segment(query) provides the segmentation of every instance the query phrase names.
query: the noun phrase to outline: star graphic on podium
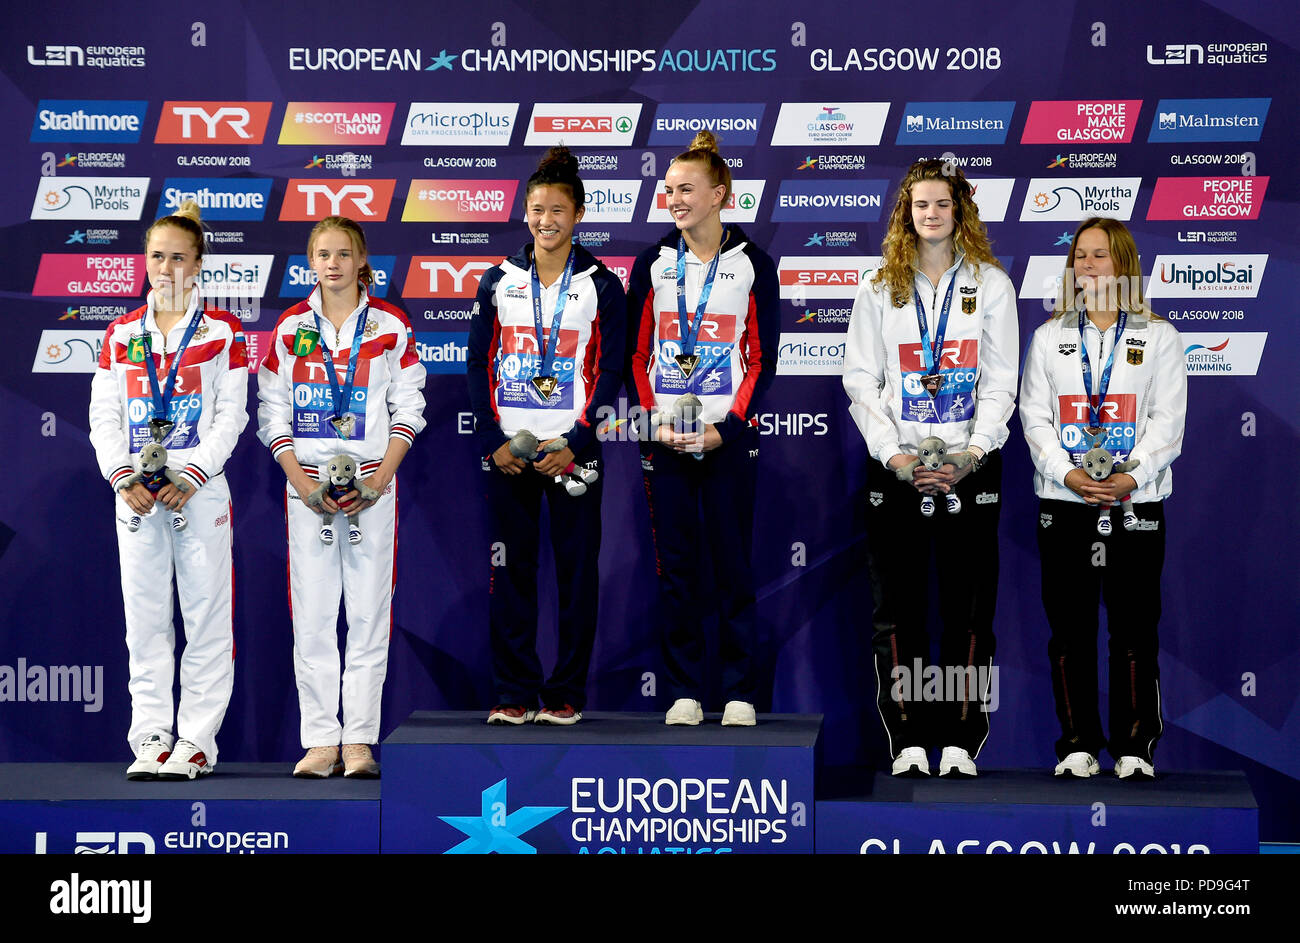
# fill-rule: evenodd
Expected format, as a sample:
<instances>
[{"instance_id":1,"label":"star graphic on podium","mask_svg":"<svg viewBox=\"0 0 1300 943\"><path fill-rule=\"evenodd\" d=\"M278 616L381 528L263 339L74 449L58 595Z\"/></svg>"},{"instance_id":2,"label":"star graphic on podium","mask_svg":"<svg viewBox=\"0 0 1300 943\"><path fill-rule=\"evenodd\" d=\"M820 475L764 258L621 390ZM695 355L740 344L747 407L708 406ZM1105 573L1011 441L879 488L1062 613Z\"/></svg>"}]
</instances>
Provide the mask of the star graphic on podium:
<instances>
[{"instance_id":1,"label":"star graphic on podium","mask_svg":"<svg viewBox=\"0 0 1300 943\"><path fill-rule=\"evenodd\" d=\"M522 807L507 815L507 779L503 779L482 791L481 816L439 816L440 819L468 836L465 840L447 850L446 854L502 853L535 854L536 848L522 840L519 836L563 811L566 807Z\"/></svg>"}]
</instances>

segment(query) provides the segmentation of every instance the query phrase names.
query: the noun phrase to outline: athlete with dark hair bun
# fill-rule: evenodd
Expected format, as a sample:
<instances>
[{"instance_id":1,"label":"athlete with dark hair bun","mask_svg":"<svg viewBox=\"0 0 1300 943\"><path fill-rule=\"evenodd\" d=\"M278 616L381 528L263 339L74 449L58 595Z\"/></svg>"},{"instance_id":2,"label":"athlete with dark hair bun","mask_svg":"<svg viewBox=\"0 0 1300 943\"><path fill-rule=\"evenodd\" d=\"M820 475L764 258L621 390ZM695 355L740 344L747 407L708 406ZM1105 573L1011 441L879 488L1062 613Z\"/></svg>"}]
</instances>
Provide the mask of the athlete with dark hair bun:
<instances>
[{"instance_id":1,"label":"athlete with dark hair bun","mask_svg":"<svg viewBox=\"0 0 1300 943\"><path fill-rule=\"evenodd\" d=\"M572 725L581 719L597 622L598 560L601 535L602 463L596 425L601 408L612 406L622 382L625 300L622 284L591 254L573 242L574 229L584 215L585 192L574 155L562 146L550 149L526 184L524 214L533 241L482 276L473 313L468 348L468 382L490 518L490 544L494 549L489 587L489 623L495 703L487 723ZM536 650L538 558L543 500L548 507L558 589L558 652L554 670L545 678Z\"/></svg>"}]
</instances>

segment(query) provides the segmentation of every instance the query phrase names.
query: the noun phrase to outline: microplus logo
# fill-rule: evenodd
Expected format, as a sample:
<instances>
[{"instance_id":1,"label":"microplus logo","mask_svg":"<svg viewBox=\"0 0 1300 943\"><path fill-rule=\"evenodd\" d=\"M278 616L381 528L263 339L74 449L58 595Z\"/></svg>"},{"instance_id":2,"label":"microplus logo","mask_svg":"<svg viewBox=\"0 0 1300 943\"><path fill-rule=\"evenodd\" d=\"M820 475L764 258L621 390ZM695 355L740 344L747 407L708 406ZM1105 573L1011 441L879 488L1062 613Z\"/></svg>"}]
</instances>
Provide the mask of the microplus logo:
<instances>
[{"instance_id":1,"label":"microplus logo","mask_svg":"<svg viewBox=\"0 0 1300 943\"><path fill-rule=\"evenodd\" d=\"M138 143L142 131L147 101L127 100L40 100L29 140L39 142Z\"/></svg>"},{"instance_id":2,"label":"microplus logo","mask_svg":"<svg viewBox=\"0 0 1300 943\"><path fill-rule=\"evenodd\" d=\"M1226 98L1222 99L1161 99L1156 106L1156 116L1148 136L1148 142L1250 142L1259 141L1271 102L1271 98Z\"/></svg>"}]
</instances>

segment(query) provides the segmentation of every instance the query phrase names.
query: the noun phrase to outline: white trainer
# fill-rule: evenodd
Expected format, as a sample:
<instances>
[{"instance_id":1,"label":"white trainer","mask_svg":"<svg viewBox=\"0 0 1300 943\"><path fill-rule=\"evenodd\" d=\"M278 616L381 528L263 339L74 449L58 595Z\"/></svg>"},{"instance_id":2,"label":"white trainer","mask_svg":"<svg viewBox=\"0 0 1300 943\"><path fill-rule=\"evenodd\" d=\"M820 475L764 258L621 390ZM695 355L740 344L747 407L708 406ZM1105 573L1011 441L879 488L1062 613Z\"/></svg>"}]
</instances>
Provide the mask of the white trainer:
<instances>
[{"instance_id":1,"label":"white trainer","mask_svg":"<svg viewBox=\"0 0 1300 943\"><path fill-rule=\"evenodd\" d=\"M966 749L954 746L943 747L940 762L939 775L943 777L966 778L973 778L977 776L977 766Z\"/></svg>"},{"instance_id":2,"label":"white trainer","mask_svg":"<svg viewBox=\"0 0 1300 943\"><path fill-rule=\"evenodd\" d=\"M204 753L191 741L181 739L176 741L169 757L159 768L158 778L165 780L192 780L211 772L211 767Z\"/></svg>"},{"instance_id":3,"label":"white trainer","mask_svg":"<svg viewBox=\"0 0 1300 943\"><path fill-rule=\"evenodd\" d=\"M930 776L930 768L927 754L924 748L917 746L904 748L893 761L892 772L894 776L918 778Z\"/></svg>"},{"instance_id":4,"label":"white trainer","mask_svg":"<svg viewBox=\"0 0 1300 943\"><path fill-rule=\"evenodd\" d=\"M1058 763L1054 770L1054 775L1060 777L1087 778L1096 775L1101 771L1096 756L1080 751L1068 755Z\"/></svg>"},{"instance_id":5,"label":"white trainer","mask_svg":"<svg viewBox=\"0 0 1300 943\"><path fill-rule=\"evenodd\" d=\"M154 734L141 742L136 752L136 760L128 767L126 778L133 781L150 780L157 780L160 766L169 757L171 750L158 734Z\"/></svg>"},{"instance_id":6,"label":"white trainer","mask_svg":"<svg viewBox=\"0 0 1300 943\"><path fill-rule=\"evenodd\" d=\"M753 704L736 700L726 702L721 722L721 726L756 726L756 713Z\"/></svg>"},{"instance_id":7,"label":"white trainer","mask_svg":"<svg viewBox=\"0 0 1300 943\"><path fill-rule=\"evenodd\" d=\"M666 713L665 718L665 725L687 725L694 726L699 724L703 719L702 707L699 701L687 698L678 698Z\"/></svg>"},{"instance_id":8,"label":"white trainer","mask_svg":"<svg viewBox=\"0 0 1300 943\"><path fill-rule=\"evenodd\" d=\"M1154 765L1138 756L1121 756L1116 762L1114 768L1115 775L1120 779L1148 780L1154 778Z\"/></svg>"},{"instance_id":9,"label":"white trainer","mask_svg":"<svg viewBox=\"0 0 1300 943\"><path fill-rule=\"evenodd\" d=\"M922 498L920 505L920 513L926 517L933 517L937 505L933 496L927 495Z\"/></svg>"}]
</instances>

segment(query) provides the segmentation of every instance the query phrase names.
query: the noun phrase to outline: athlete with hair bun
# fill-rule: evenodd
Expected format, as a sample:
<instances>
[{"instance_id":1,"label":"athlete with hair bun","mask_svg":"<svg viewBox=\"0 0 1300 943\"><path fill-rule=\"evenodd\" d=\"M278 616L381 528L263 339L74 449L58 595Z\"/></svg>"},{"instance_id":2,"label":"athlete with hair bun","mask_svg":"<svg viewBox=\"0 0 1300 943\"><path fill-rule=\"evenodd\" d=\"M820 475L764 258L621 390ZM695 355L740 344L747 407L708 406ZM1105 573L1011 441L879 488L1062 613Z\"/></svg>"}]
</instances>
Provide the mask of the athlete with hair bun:
<instances>
[{"instance_id":1,"label":"athlete with hair bun","mask_svg":"<svg viewBox=\"0 0 1300 943\"><path fill-rule=\"evenodd\" d=\"M482 275L473 314L468 346L467 376L490 519L490 545L504 549L504 559L493 558L489 588L489 624L495 703L487 723L573 725L581 719L597 623L598 561L601 536L602 461L596 421L602 409L612 406L621 385L624 345L625 296L620 280L572 238L585 212L585 192L576 157L561 145L548 151L525 186L524 211L532 242ZM547 505L558 588L558 653L553 671L545 678L536 652L538 559L543 501ZM525 433L533 434L530 447L520 447Z\"/></svg>"},{"instance_id":2,"label":"athlete with hair bun","mask_svg":"<svg viewBox=\"0 0 1300 943\"><path fill-rule=\"evenodd\" d=\"M128 738L136 758L127 771L128 780L191 779L212 772L218 757L216 739L231 696L234 674L232 529L230 493L222 470L248 420L246 347L240 321L228 312L205 307L196 287L205 246L198 205L187 200L176 214L158 219L145 236L146 269L151 288L145 305L108 325L91 388L90 437L101 472L117 493L116 512L133 714ZM136 472L142 448L157 443L166 449L167 467L178 475L152 491ZM186 641L179 667L180 701L174 712L175 646L172 601L173 574L185 626Z\"/></svg>"},{"instance_id":3,"label":"athlete with hair bun","mask_svg":"<svg viewBox=\"0 0 1300 943\"><path fill-rule=\"evenodd\" d=\"M373 281L362 228L351 219L332 215L315 224L308 241L308 260L320 281L309 297L282 314L259 374L259 436L285 472L290 594L302 745L308 751L293 772L298 778L325 778L340 772L351 778L377 778L380 771L370 748L379 738L381 703L391 630L397 512L397 470L423 425L425 374L408 319L398 307L369 294ZM326 465L341 452L357 463L356 485L335 502L328 491L318 499L313 494L328 476ZM322 535L321 513L333 516L341 508L352 522L364 512L363 531ZM336 628L341 595L348 628L341 677Z\"/></svg>"},{"instance_id":4,"label":"athlete with hair bun","mask_svg":"<svg viewBox=\"0 0 1300 943\"><path fill-rule=\"evenodd\" d=\"M960 171L937 159L914 162L903 178L883 243L881 265L859 285L848 330L843 382L850 399L850 412L867 445L868 549L874 599L873 641L878 707L887 732L894 776L929 776L928 749L941 749L940 776L974 777L976 757L988 734L998 563L1001 455L1014 405L1018 354L1018 321L1014 287L993 254L969 184ZM942 629L939 666L930 666L926 606L931 552L935 557ZM939 437L957 463L915 467L924 438ZM941 668L945 682L937 702L929 702L920 674L930 667Z\"/></svg>"},{"instance_id":5,"label":"athlete with hair bun","mask_svg":"<svg viewBox=\"0 0 1300 943\"><path fill-rule=\"evenodd\" d=\"M779 328L779 291L775 265L736 224L724 224L720 215L731 194L731 175L712 133L703 130L673 162L665 174L666 201L676 229L638 256L629 284L629 393L647 417L641 463L651 514L659 576L663 651L671 706L664 717L668 725L696 725L702 721L704 638L702 623L716 607L719 624L724 726L750 726L756 723L755 591L751 560L758 448L757 407L775 374ZM711 549L713 582L702 585L700 542Z\"/></svg>"}]
</instances>

